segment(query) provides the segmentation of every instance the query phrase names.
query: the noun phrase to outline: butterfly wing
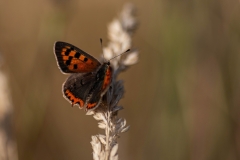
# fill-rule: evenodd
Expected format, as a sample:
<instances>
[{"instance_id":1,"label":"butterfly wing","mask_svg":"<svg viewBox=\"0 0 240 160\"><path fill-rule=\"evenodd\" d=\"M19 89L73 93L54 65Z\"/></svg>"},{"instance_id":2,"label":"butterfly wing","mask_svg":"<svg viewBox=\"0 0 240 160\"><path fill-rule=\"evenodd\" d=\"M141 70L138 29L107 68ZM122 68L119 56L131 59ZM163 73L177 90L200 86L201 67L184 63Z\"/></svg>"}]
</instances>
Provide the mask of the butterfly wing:
<instances>
[{"instance_id":1,"label":"butterfly wing","mask_svg":"<svg viewBox=\"0 0 240 160\"><path fill-rule=\"evenodd\" d=\"M62 72L67 73L82 73L91 72L95 70L101 65L99 61L90 55L78 48L68 43L64 42L57 41L54 46L54 51L57 61L59 67Z\"/></svg>"},{"instance_id":2,"label":"butterfly wing","mask_svg":"<svg viewBox=\"0 0 240 160\"><path fill-rule=\"evenodd\" d=\"M84 74L79 73L75 74L72 74L66 81L63 85L63 94L66 99L73 105L77 104L81 107L79 108L83 108L89 95L90 90L92 85L93 85L95 76L94 77L94 73L86 73Z\"/></svg>"},{"instance_id":3,"label":"butterfly wing","mask_svg":"<svg viewBox=\"0 0 240 160\"><path fill-rule=\"evenodd\" d=\"M90 91L89 89L89 91L90 99L88 101L86 105L86 109L88 110L92 110L98 107L102 100L102 97L105 93L110 85L112 76L112 71L111 67L107 64L103 64L96 74L97 80L92 86Z\"/></svg>"},{"instance_id":4,"label":"butterfly wing","mask_svg":"<svg viewBox=\"0 0 240 160\"><path fill-rule=\"evenodd\" d=\"M105 64L101 65L97 72L81 73L75 73L69 76L69 77L63 85L63 94L66 99L73 105L77 104L82 108L86 108L86 110L92 110L98 107L102 100L102 97L105 93L110 85L112 77L112 70L110 66L108 64L104 63Z\"/></svg>"}]
</instances>

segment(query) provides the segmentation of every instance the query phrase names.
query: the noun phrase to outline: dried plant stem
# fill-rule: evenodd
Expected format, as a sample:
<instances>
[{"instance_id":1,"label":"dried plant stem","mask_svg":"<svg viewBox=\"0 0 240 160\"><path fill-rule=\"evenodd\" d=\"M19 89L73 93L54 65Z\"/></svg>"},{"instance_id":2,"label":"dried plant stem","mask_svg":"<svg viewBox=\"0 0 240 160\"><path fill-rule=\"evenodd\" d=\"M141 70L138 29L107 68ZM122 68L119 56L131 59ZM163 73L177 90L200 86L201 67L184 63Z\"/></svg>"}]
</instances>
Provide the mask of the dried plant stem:
<instances>
[{"instance_id":1,"label":"dried plant stem","mask_svg":"<svg viewBox=\"0 0 240 160\"><path fill-rule=\"evenodd\" d=\"M117 57L111 60L111 65L113 69L113 75L111 84L108 91L104 96L101 106L92 111L88 111L86 115L92 115L98 121L98 127L105 130L105 135L98 135L92 136L92 140L91 142L93 150L93 160L118 160L118 155L117 153L118 149L118 145L117 141L120 136L120 133L126 132L129 128L129 126L126 126L126 120L122 118L118 118L118 112L124 108L117 105L124 93L124 89L123 82L116 80L118 74L137 62L138 58L138 54L137 50L133 50L124 55L125 58ZM131 4L128 4L124 6L123 10L118 18L113 20L108 27L108 32L110 41L107 47L104 48L104 56L106 59L110 59L121 53L122 53L131 48L131 37L133 32L136 28L137 22L134 16L135 7Z\"/></svg>"},{"instance_id":2,"label":"dried plant stem","mask_svg":"<svg viewBox=\"0 0 240 160\"><path fill-rule=\"evenodd\" d=\"M111 122L110 116L111 118L110 114L111 114L109 110L107 112L107 123L105 124L107 124L105 132L106 136L106 140L105 153L106 153L105 156L105 160L109 160L110 150L110 144L109 140L110 136L110 127L111 129L110 124L110 120Z\"/></svg>"}]
</instances>

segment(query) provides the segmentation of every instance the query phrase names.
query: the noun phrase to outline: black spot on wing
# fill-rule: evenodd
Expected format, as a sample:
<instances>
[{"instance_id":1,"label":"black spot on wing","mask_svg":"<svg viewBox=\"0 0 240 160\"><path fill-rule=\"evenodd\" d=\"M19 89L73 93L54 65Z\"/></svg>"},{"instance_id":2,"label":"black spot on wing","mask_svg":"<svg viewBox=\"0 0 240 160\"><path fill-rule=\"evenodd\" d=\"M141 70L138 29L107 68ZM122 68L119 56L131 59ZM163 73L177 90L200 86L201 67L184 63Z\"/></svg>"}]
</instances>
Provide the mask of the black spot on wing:
<instances>
[{"instance_id":1,"label":"black spot on wing","mask_svg":"<svg viewBox=\"0 0 240 160\"><path fill-rule=\"evenodd\" d=\"M71 60L67 60L66 63L67 66L71 64Z\"/></svg>"},{"instance_id":2,"label":"black spot on wing","mask_svg":"<svg viewBox=\"0 0 240 160\"><path fill-rule=\"evenodd\" d=\"M65 53L66 57L67 56L70 54L71 50L72 49L67 49Z\"/></svg>"},{"instance_id":3,"label":"black spot on wing","mask_svg":"<svg viewBox=\"0 0 240 160\"><path fill-rule=\"evenodd\" d=\"M77 53L73 56L76 58L79 58L81 54L79 52L75 52Z\"/></svg>"},{"instance_id":4,"label":"black spot on wing","mask_svg":"<svg viewBox=\"0 0 240 160\"><path fill-rule=\"evenodd\" d=\"M70 65L73 58L72 56L69 56L68 61L67 59L66 64L67 66Z\"/></svg>"},{"instance_id":5,"label":"black spot on wing","mask_svg":"<svg viewBox=\"0 0 240 160\"><path fill-rule=\"evenodd\" d=\"M88 61L88 58L85 57L84 60L85 62Z\"/></svg>"},{"instance_id":6,"label":"black spot on wing","mask_svg":"<svg viewBox=\"0 0 240 160\"><path fill-rule=\"evenodd\" d=\"M77 63L76 65L75 63L73 66L74 69L77 69L78 67Z\"/></svg>"}]
</instances>

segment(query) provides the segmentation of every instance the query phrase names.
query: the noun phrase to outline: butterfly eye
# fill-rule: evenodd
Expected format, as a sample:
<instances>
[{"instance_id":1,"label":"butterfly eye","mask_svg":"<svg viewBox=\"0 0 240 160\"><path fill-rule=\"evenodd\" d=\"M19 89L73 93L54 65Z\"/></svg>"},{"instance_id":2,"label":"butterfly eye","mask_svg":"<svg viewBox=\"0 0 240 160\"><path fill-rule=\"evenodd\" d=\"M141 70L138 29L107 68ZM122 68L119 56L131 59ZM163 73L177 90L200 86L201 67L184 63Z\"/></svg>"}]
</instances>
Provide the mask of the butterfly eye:
<instances>
[{"instance_id":1,"label":"butterfly eye","mask_svg":"<svg viewBox=\"0 0 240 160\"><path fill-rule=\"evenodd\" d=\"M108 60L107 65L110 65L110 62Z\"/></svg>"}]
</instances>

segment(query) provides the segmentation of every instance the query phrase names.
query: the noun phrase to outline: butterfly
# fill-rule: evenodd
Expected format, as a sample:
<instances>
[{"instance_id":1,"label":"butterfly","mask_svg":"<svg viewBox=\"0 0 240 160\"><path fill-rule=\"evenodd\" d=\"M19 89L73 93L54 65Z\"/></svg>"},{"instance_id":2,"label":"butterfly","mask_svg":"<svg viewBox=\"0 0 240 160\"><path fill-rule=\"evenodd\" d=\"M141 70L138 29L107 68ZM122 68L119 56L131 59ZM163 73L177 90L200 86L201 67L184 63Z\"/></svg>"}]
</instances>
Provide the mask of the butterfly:
<instances>
[{"instance_id":1,"label":"butterfly","mask_svg":"<svg viewBox=\"0 0 240 160\"><path fill-rule=\"evenodd\" d=\"M103 95L105 94L111 84L112 74L113 71L110 65L110 61L105 62L101 64L97 59L80 49L71 44L65 42L57 41L54 45L54 52L57 62L59 69L65 74L71 74L63 84L62 90L64 98L66 98L72 105L78 105L81 109L84 108L87 110L93 110L101 104Z\"/></svg>"}]
</instances>

